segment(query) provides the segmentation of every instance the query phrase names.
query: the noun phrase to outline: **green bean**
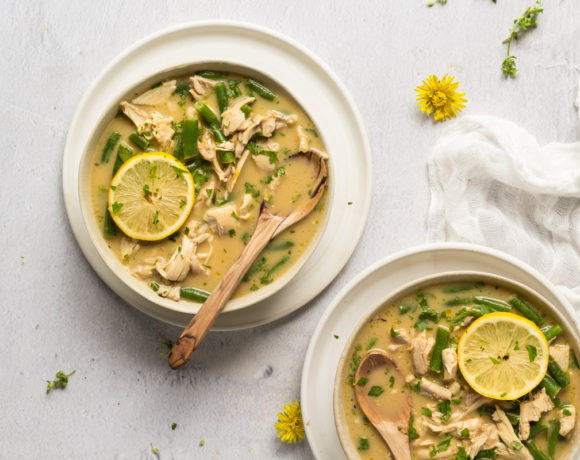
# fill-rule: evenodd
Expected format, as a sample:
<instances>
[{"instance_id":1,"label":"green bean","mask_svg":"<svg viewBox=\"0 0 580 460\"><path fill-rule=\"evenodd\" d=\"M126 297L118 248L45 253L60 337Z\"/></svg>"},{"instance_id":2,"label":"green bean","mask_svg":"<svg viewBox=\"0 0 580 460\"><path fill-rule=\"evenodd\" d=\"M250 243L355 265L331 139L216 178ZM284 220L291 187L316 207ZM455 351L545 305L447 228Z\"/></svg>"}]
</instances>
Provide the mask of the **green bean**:
<instances>
[{"instance_id":1,"label":"green bean","mask_svg":"<svg viewBox=\"0 0 580 460\"><path fill-rule=\"evenodd\" d=\"M520 416L517 414L510 412L505 412L506 415L511 424L515 426L516 425L519 423Z\"/></svg>"},{"instance_id":2,"label":"green bean","mask_svg":"<svg viewBox=\"0 0 580 460\"><path fill-rule=\"evenodd\" d=\"M541 421L537 423L531 423L530 426L530 432L529 439L533 438L534 437L538 434L548 429L547 425Z\"/></svg>"},{"instance_id":3,"label":"green bean","mask_svg":"<svg viewBox=\"0 0 580 460\"><path fill-rule=\"evenodd\" d=\"M174 141L175 139L174 148L172 154L175 158L181 161L183 160L183 133L181 132L176 132L173 137Z\"/></svg>"},{"instance_id":4,"label":"green bean","mask_svg":"<svg viewBox=\"0 0 580 460\"><path fill-rule=\"evenodd\" d=\"M180 292L181 298L192 300L202 303L206 301L210 294L209 292L197 288L191 287L181 287Z\"/></svg>"},{"instance_id":5,"label":"green bean","mask_svg":"<svg viewBox=\"0 0 580 460\"><path fill-rule=\"evenodd\" d=\"M210 70L204 70L197 72L197 76L198 75L208 79L217 80L226 78L226 74L222 72Z\"/></svg>"},{"instance_id":6,"label":"green bean","mask_svg":"<svg viewBox=\"0 0 580 460\"><path fill-rule=\"evenodd\" d=\"M509 303L519 311L522 315L536 324L536 325L540 326L544 323L544 318L531 307L525 300L520 297L516 295L509 299Z\"/></svg>"},{"instance_id":7,"label":"green bean","mask_svg":"<svg viewBox=\"0 0 580 460\"><path fill-rule=\"evenodd\" d=\"M133 156L134 152L129 146L122 142L119 146L117 151L117 155L113 169L113 175L115 175L122 165Z\"/></svg>"},{"instance_id":8,"label":"green bean","mask_svg":"<svg viewBox=\"0 0 580 460\"><path fill-rule=\"evenodd\" d=\"M570 377L568 373L564 372L561 368L553 359L549 359L548 371L551 376L557 383L561 388L565 388L569 386L570 382Z\"/></svg>"},{"instance_id":9,"label":"green bean","mask_svg":"<svg viewBox=\"0 0 580 460\"><path fill-rule=\"evenodd\" d=\"M456 297L454 298L449 300L445 302L446 307L447 306L457 306L468 305L474 302L472 298L462 298Z\"/></svg>"},{"instance_id":10,"label":"green bean","mask_svg":"<svg viewBox=\"0 0 580 460\"><path fill-rule=\"evenodd\" d=\"M550 460L550 458L536 446L533 442L529 441L524 442L534 459L535 460Z\"/></svg>"},{"instance_id":11,"label":"green bean","mask_svg":"<svg viewBox=\"0 0 580 460\"><path fill-rule=\"evenodd\" d=\"M104 163L108 163L109 159L115 147L121 136L121 133L115 131L111 133L104 146L102 151L100 163Z\"/></svg>"},{"instance_id":12,"label":"green bean","mask_svg":"<svg viewBox=\"0 0 580 460\"><path fill-rule=\"evenodd\" d=\"M444 293L458 293L468 291L473 289L477 287L481 287L485 284L483 283L480 282L472 284L472 283L456 285L445 288L443 290Z\"/></svg>"},{"instance_id":13,"label":"green bean","mask_svg":"<svg viewBox=\"0 0 580 460\"><path fill-rule=\"evenodd\" d=\"M198 145L197 145L199 133L199 124L197 119L193 118L183 119L183 130L182 134L183 144L183 158L185 161L189 160L198 156Z\"/></svg>"},{"instance_id":14,"label":"green bean","mask_svg":"<svg viewBox=\"0 0 580 460\"><path fill-rule=\"evenodd\" d=\"M256 93L262 97L268 100L273 101L277 98L276 94L262 84L252 79L248 79L246 83L249 88Z\"/></svg>"},{"instance_id":15,"label":"green bean","mask_svg":"<svg viewBox=\"0 0 580 460\"><path fill-rule=\"evenodd\" d=\"M430 359L429 369L435 372L441 372L442 364L442 351L447 345L450 333L449 328L442 326L438 326L436 336L436 340L432 355Z\"/></svg>"},{"instance_id":16,"label":"green bean","mask_svg":"<svg viewBox=\"0 0 580 460\"><path fill-rule=\"evenodd\" d=\"M541 387L545 388L548 395L552 397L553 398L560 392L562 388L560 386L550 375L545 375L543 379L540 384Z\"/></svg>"},{"instance_id":17,"label":"green bean","mask_svg":"<svg viewBox=\"0 0 580 460\"><path fill-rule=\"evenodd\" d=\"M562 327L558 324L554 324L556 325L546 326L541 329L545 336L546 340L550 340L562 333L563 331Z\"/></svg>"},{"instance_id":18,"label":"green bean","mask_svg":"<svg viewBox=\"0 0 580 460\"><path fill-rule=\"evenodd\" d=\"M221 150L217 152L219 152L220 158L222 164L230 164L235 162L235 157L233 152L231 151L221 151Z\"/></svg>"},{"instance_id":19,"label":"green bean","mask_svg":"<svg viewBox=\"0 0 580 460\"><path fill-rule=\"evenodd\" d=\"M550 428L548 436L548 453L553 459L556 452L556 447L559 440L560 421L556 419L551 421L550 422Z\"/></svg>"},{"instance_id":20,"label":"green bean","mask_svg":"<svg viewBox=\"0 0 580 460\"><path fill-rule=\"evenodd\" d=\"M495 460L497 457L495 451L495 449L489 449L485 450L481 450L475 457L474 460Z\"/></svg>"},{"instance_id":21,"label":"green bean","mask_svg":"<svg viewBox=\"0 0 580 460\"><path fill-rule=\"evenodd\" d=\"M490 312L510 312L512 307L508 303L498 299L491 298L480 296L475 296L473 301L477 304L490 310Z\"/></svg>"},{"instance_id":22,"label":"green bean","mask_svg":"<svg viewBox=\"0 0 580 460\"><path fill-rule=\"evenodd\" d=\"M271 250L286 250L291 248L295 246L295 242L288 240L275 245L272 245L268 248Z\"/></svg>"},{"instance_id":23,"label":"green bean","mask_svg":"<svg viewBox=\"0 0 580 460\"><path fill-rule=\"evenodd\" d=\"M117 233L117 228L115 223L112 218L108 209L107 208L104 218L104 236L107 237L115 237Z\"/></svg>"},{"instance_id":24,"label":"green bean","mask_svg":"<svg viewBox=\"0 0 580 460\"><path fill-rule=\"evenodd\" d=\"M140 135L135 131L129 135L129 139L131 142L142 150L146 150L149 145L149 141L143 136Z\"/></svg>"},{"instance_id":25,"label":"green bean","mask_svg":"<svg viewBox=\"0 0 580 460\"><path fill-rule=\"evenodd\" d=\"M207 105L200 101L199 101L194 104L194 108L196 109L205 122L209 127L212 132L214 139L217 144L220 144L226 141L226 138L221 130L219 121L216 115Z\"/></svg>"},{"instance_id":26,"label":"green bean","mask_svg":"<svg viewBox=\"0 0 580 460\"><path fill-rule=\"evenodd\" d=\"M222 113L228 108L229 104L228 99L228 95L225 83L221 82L216 87L216 94L218 105L221 114Z\"/></svg>"}]
</instances>

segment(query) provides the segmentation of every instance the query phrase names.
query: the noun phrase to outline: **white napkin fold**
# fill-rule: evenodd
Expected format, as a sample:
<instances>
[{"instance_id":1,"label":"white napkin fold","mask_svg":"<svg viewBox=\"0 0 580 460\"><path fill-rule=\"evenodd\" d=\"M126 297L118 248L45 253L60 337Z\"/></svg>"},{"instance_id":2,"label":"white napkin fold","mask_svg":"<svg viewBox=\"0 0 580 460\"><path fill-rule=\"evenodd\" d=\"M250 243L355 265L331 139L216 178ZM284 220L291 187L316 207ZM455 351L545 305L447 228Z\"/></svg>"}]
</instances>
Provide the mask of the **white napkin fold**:
<instances>
[{"instance_id":1,"label":"white napkin fold","mask_svg":"<svg viewBox=\"0 0 580 460\"><path fill-rule=\"evenodd\" d=\"M551 279L580 313L580 142L568 144L555 143L540 146L531 134L511 122L490 116L466 116L448 127L437 142L428 163L431 197L428 221L428 238L432 241L459 241L476 243L501 250L523 260Z\"/></svg>"}]
</instances>

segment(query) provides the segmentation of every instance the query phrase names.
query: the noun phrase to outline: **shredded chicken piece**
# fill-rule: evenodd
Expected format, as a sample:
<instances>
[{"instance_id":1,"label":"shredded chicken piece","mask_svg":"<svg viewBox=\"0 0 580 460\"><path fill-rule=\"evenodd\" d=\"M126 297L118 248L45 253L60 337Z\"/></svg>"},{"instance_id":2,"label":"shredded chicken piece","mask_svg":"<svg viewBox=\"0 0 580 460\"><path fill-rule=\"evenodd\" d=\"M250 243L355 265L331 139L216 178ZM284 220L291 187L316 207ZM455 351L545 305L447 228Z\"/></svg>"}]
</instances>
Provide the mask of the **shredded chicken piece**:
<instances>
[{"instance_id":1,"label":"shredded chicken piece","mask_svg":"<svg viewBox=\"0 0 580 460\"><path fill-rule=\"evenodd\" d=\"M250 153L248 150L245 150L241 157L239 159L235 167L235 170L232 176L227 183L227 187L228 193L232 191L241 173L243 167Z\"/></svg>"},{"instance_id":2,"label":"shredded chicken piece","mask_svg":"<svg viewBox=\"0 0 580 460\"><path fill-rule=\"evenodd\" d=\"M148 112L128 102L124 101L120 103L121 109L126 116L130 119L139 131L145 124L148 120L149 115Z\"/></svg>"},{"instance_id":3,"label":"shredded chicken piece","mask_svg":"<svg viewBox=\"0 0 580 460\"><path fill-rule=\"evenodd\" d=\"M133 104L153 106L162 104L167 102L172 94L175 92L176 86L176 80L169 80L158 86L149 90L137 97L132 100Z\"/></svg>"},{"instance_id":4,"label":"shredded chicken piece","mask_svg":"<svg viewBox=\"0 0 580 460\"><path fill-rule=\"evenodd\" d=\"M252 158L254 162L258 169L267 173L271 173L272 172L276 169L276 165L275 163L271 163L269 157L265 155L258 154L256 155L252 155Z\"/></svg>"},{"instance_id":5,"label":"shredded chicken piece","mask_svg":"<svg viewBox=\"0 0 580 460\"><path fill-rule=\"evenodd\" d=\"M125 114L135 125L139 133L148 139L155 138L161 148L165 150L170 150L173 143L172 138L175 132L172 125L173 120L172 117L167 117L155 111L147 112L136 106L123 100L120 105L122 110Z\"/></svg>"},{"instance_id":6,"label":"shredded chicken piece","mask_svg":"<svg viewBox=\"0 0 580 460\"><path fill-rule=\"evenodd\" d=\"M181 296L180 295L180 285L167 285L159 283L159 290L156 292L159 296L168 298L175 301L179 301Z\"/></svg>"},{"instance_id":7,"label":"shredded chicken piece","mask_svg":"<svg viewBox=\"0 0 580 460\"><path fill-rule=\"evenodd\" d=\"M253 198L251 194L246 193L245 195L244 193L242 204L239 211L239 218L242 220L248 220L251 216L252 215L250 209L253 203Z\"/></svg>"},{"instance_id":8,"label":"shredded chicken piece","mask_svg":"<svg viewBox=\"0 0 580 460\"><path fill-rule=\"evenodd\" d=\"M192 96L195 101L199 101L206 97L217 85L218 81L205 78L198 75L189 78L190 92Z\"/></svg>"},{"instance_id":9,"label":"shredded chicken piece","mask_svg":"<svg viewBox=\"0 0 580 460\"><path fill-rule=\"evenodd\" d=\"M235 145L235 153L236 157L240 157L246 146L254 135L259 132L265 137L271 137L275 130L284 128L295 123L298 118L294 115L286 116L276 111L269 111L267 114L246 119L244 123L240 126L240 130L236 132L232 139Z\"/></svg>"},{"instance_id":10,"label":"shredded chicken piece","mask_svg":"<svg viewBox=\"0 0 580 460\"><path fill-rule=\"evenodd\" d=\"M195 273L200 271L209 274L209 270L201 265L196 255L197 245L192 239L185 235L181 240L181 244L167 262L164 258L156 263L156 270L164 279L171 281L184 281L191 269Z\"/></svg>"},{"instance_id":11,"label":"shredded chicken piece","mask_svg":"<svg viewBox=\"0 0 580 460\"><path fill-rule=\"evenodd\" d=\"M507 448L511 459L532 460L534 459L528 450L517 436L514 431L513 427L510 422L505 413L500 407L496 405L496 411L491 418L495 421L499 436ZM513 447L516 446L521 446L520 451Z\"/></svg>"},{"instance_id":12,"label":"shredded chicken piece","mask_svg":"<svg viewBox=\"0 0 580 460\"><path fill-rule=\"evenodd\" d=\"M207 182L200 188L199 192L196 196L195 204L195 208L199 208L208 207L212 204L213 197L215 194L216 183L214 175L211 175Z\"/></svg>"},{"instance_id":13,"label":"shredded chicken piece","mask_svg":"<svg viewBox=\"0 0 580 460\"><path fill-rule=\"evenodd\" d=\"M198 150L201 156L207 161L211 162L213 170L217 175L220 182L227 183L233 176L235 170L232 164L228 166L224 172L217 157L217 148L214 139L209 130L206 130L198 142Z\"/></svg>"},{"instance_id":14,"label":"shredded chicken piece","mask_svg":"<svg viewBox=\"0 0 580 460\"><path fill-rule=\"evenodd\" d=\"M520 403L520 422L519 435L522 440L526 440L529 438L530 430L530 422L539 420L544 412L548 412L554 408L554 405L551 399L547 394L545 388L543 388L534 394L531 400Z\"/></svg>"},{"instance_id":15,"label":"shredded chicken piece","mask_svg":"<svg viewBox=\"0 0 580 460\"><path fill-rule=\"evenodd\" d=\"M461 386L457 381L453 381L448 387L448 388L455 397L461 390Z\"/></svg>"},{"instance_id":16,"label":"shredded chicken piece","mask_svg":"<svg viewBox=\"0 0 580 460\"><path fill-rule=\"evenodd\" d=\"M575 421L576 415L575 406L571 405L563 406L559 411L560 428L559 433L562 436L566 436L571 433L575 426Z\"/></svg>"},{"instance_id":17,"label":"shredded chicken piece","mask_svg":"<svg viewBox=\"0 0 580 460\"><path fill-rule=\"evenodd\" d=\"M173 143L172 138L175 133L172 123L174 118L164 116L159 113L154 111L149 114L151 122L151 133L158 143L161 148L165 151L171 150Z\"/></svg>"},{"instance_id":18,"label":"shredded chicken piece","mask_svg":"<svg viewBox=\"0 0 580 460\"><path fill-rule=\"evenodd\" d=\"M467 453L472 459L476 456L478 452L484 448L493 448L499 441L499 437L497 429L495 425L491 423L486 423L482 417L473 417L463 421L459 421L445 424L434 419L429 419L425 418L425 426L435 433L444 434L448 433L457 438L465 440ZM470 434L468 439L462 434L466 428Z\"/></svg>"},{"instance_id":19,"label":"shredded chicken piece","mask_svg":"<svg viewBox=\"0 0 580 460\"><path fill-rule=\"evenodd\" d=\"M408 333L405 329L395 329L395 335L391 337L393 341L404 345L410 345L411 343L411 339Z\"/></svg>"},{"instance_id":20,"label":"shredded chicken piece","mask_svg":"<svg viewBox=\"0 0 580 460\"><path fill-rule=\"evenodd\" d=\"M299 142L299 151L303 151L304 152L309 150L309 144L308 139L306 135L302 126L301 125L297 125L297 134Z\"/></svg>"},{"instance_id":21,"label":"shredded chicken piece","mask_svg":"<svg viewBox=\"0 0 580 460\"><path fill-rule=\"evenodd\" d=\"M567 345L561 345L551 345L549 348L549 352L550 356L559 366L565 373L569 370L570 352L570 347Z\"/></svg>"},{"instance_id":22,"label":"shredded chicken piece","mask_svg":"<svg viewBox=\"0 0 580 460\"><path fill-rule=\"evenodd\" d=\"M246 120L246 117L244 113L241 109L244 105L253 103L256 99L253 97L242 97L234 102L228 109L223 112L221 116L222 120L222 129L226 137L229 136L240 129Z\"/></svg>"},{"instance_id":23,"label":"shredded chicken piece","mask_svg":"<svg viewBox=\"0 0 580 460\"><path fill-rule=\"evenodd\" d=\"M204 218L212 231L221 237L229 236L229 231L238 228L240 224L237 218L237 211L234 204L230 203L219 207L210 208L206 213Z\"/></svg>"},{"instance_id":24,"label":"shredded chicken piece","mask_svg":"<svg viewBox=\"0 0 580 460\"><path fill-rule=\"evenodd\" d=\"M454 410L450 421L456 421L464 419L468 415L480 407L492 402L492 400L476 393L472 391L468 391L462 396L462 400L458 407Z\"/></svg>"},{"instance_id":25,"label":"shredded chicken piece","mask_svg":"<svg viewBox=\"0 0 580 460\"><path fill-rule=\"evenodd\" d=\"M423 375L428 371L429 357L435 343L435 338L427 336L425 330L411 341L413 342L411 353L412 363L415 375Z\"/></svg>"},{"instance_id":26,"label":"shredded chicken piece","mask_svg":"<svg viewBox=\"0 0 580 460\"><path fill-rule=\"evenodd\" d=\"M452 394L450 390L424 377L420 380L420 387L423 392L432 397L436 399L445 400L449 400L452 398Z\"/></svg>"},{"instance_id":27,"label":"shredded chicken piece","mask_svg":"<svg viewBox=\"0 0 580 460\"><path fill-rule=\"evenodd\" d=\"M455 379L456 377L458 365L457 350L454 348L447 348L442 351L442 361L444 373L444 380L449 381Z\"/></svg>"},{"instance_id":28,"label":"shredded chicken piece","mask_svg":"<svg viewBox=\"0 0 580 460\"><path fill-rule=\"evenodd\" d=\"M120 254L123 259L127 259L136 252L140 249L140 245L138 241L134 239L123 236L121 240L120 249Z\"/></svg>"}]
</instances>

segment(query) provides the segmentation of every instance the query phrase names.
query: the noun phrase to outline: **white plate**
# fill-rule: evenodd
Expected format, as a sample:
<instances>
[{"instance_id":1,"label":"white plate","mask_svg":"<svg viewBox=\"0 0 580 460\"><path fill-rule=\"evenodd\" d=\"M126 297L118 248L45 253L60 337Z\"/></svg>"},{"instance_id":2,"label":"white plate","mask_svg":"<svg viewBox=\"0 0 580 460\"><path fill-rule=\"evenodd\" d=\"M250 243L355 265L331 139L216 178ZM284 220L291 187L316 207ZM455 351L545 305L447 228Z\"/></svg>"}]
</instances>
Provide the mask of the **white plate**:
<instances>
[{"instance_id":1,"label":"white plate","mask_svg":"<svg viewBox=\"0 0 580 460\"><path fill-rule=\"evenodd\" d=\"M267 323L295 311L322 291L338 274L351 255L359 240L366 222L371 198L371 165L369 144L358 112L345 88L323 62L302 46L279 34L257 26L227 21L213 21L184 24L161 31L137 43L117 57L97 78L82 100L70 126L63 159L63 185L66 210L75 236L88 261L103 280L126 301L147 314L172 324L184 325L191 319L192 311L177 307L161 307L154 297L142 295L122 281L103 260L91 238L84 221L79 180L79 171L87 148L91 148L95 126L103 124L103 114L114 113L116 105L127 90L155 75L195 63L223 62L255 69L271 77L285 87L304 109L318 127L331 160L328 202L328 219L320 241L308 261L285 287L266 299L242 310L221 313L213 329L222 330L241 329Z\"/></svg>"},{"instance_id":2,"label":"white plate","mask_svg":"<svg viewBox=\"0 0 580 460\"><path fill-rule=\"evenodd\" d=\"M578 319L571 305L556 292L552 284L541 274L517 259L498 251L475 245L456 243L445 243L421 246L397 253L375 264L360 274L339 292L320 320L310 342L304 363L301 386L301 402L307 438L315 457L322 460L331 459L335 460L346 459L335 428L333 408L333 397L334 379L342 351L352 332L366 312L373 308L391 292L406 284L423 277L447 271L464 270L489 272L521 282L537 292L559 309L569 322L578 328ZM335 333L340 338L334 339Z\"/></svg>"}]
</instances>

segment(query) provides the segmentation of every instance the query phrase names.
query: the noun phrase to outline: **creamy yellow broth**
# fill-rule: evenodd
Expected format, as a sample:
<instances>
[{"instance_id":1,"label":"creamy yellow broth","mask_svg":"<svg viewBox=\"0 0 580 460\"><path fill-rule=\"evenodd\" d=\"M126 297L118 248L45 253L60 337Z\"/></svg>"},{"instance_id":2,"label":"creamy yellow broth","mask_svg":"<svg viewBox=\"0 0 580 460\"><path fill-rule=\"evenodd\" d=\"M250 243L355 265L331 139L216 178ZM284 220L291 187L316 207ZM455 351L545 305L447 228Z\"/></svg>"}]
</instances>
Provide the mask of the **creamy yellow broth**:
<instances>
[{"instance_id":1,"label":"creamy yellow broth","mask_svg":"<svg viewBox=\"0 0 580 460\"><path fill-rule=\"evenodd\" d=\"M324 151L321 138L312 122L294 100L280 88L268 83L268 87L277 94L276 101L269 101L254 93L256 99L252 106L252 116L264 114L271 110L297 117L295 124L279 129L268 139L255 138L255 142L266 149L273 143L278 145L277 158L272 171L266 172L257 166L250 155L246 161L231 193L216 181L211 207L216 207L221 203L241 206L244 195L248 193L252 195L252 203L248 212L252 215L246 220L239 220L239 227L224 236L213 235L211 256L202 262L207 273L189 273L184 281L171 283L164 279L154 270L150 276L134 275L145 283L160 283L199 288L210 292L240 254L251 235L256 224L262 198L265 196L272 205L288 211L305 200L310 191L313 177L306 162L301 159L289 159L290 155L299 151L300 142L298 130L299 125L309 147ZM240 297L266 286L282 275L296 263L312 242L325 218L325 196L322 201L309 216L280 235L267 247L238 288L233 297ZM203 222L208 207L195 204L187 223L173 236L157 242L131 241L118 229L115 237L105 237L109 247L131 274L138 267L154 264L160 258L169 259L179 246L182 236L192 230L187 224L193 220ZM101 165L101 153L110 133L116 131L122 134L120 142L130 146L135 154L144 152L129 140L129 135L136 130L135 125L120 112L105 128L94 150L91 172L91 191L95 217L102 228L107 208L107 193L115 162L116 150L109 162ZM146 108L172 117L176 124L182 121L195 102L189 93L183 96L174 92L166 103ZM228 73L226 80L239 80L243 97L251 93L244 84L245 76ZM219 114L216 95L213 90L202 102ZM207 243L199 247L198 252L208 253ZM189 75L174 78L179 82L184 82ZM202 118L198 116L202 132L208 128L203 126ZM154 143L148 150L157 150Z\"/></svg>"},{"instance_id":2,"label":"creamy yellow broth","mask_svg":"<svg viewBox=\"0 0 580 460\"><path fill-rule=\"evenodd\" d=\"M346 373L347 377L342 384L342 396L344 415L350 439L360 459L370 460L389 459L393 458L385 443L361 411L357 403L354 391L354 374L359 362L370 349L378 348L386 351L397 364L402 374L411 381L413 428L417 430L418 439L411 441L413 459L427 459L434 455L438 458L455 458L458 447L462 445L462 440L453 436L447 449L440 452L431 452L419 444L432 442L435 446L444 439L446 435L438 435L423 427L420 420L427 418L424 412L433 413L439 410L438 404L442 401L431 398L414 385L417 381L410 378L413 374L411 353L408 347L395 347L398 343L393 335L404 329L411 337L419 333L415 328L422 310L420 303L423 299L430 308L440 314L444 311L448 319L453 319L462 309L473 305L471 299L475 296L484 296L507 301L514 293L504 288L476 283L467 283L463 285L455 284L436 285L399 299L383 308L356 336L353 347L349 352ZM385 391L375 398L375 405L384 408L386 415L397 403L397 382L393 385L392 377L382 369L376 369L363 387L379 386ZM580 405L580 371L571 358L570 371L571 384L557 395L560 404L571 403L578 409ZM578 426L565 438L561 437L557 447L555 459L570 459L579 431ZM451 414L462 409L462 399L468 391L473 392L457 370L457 380L461 389L449 404ZM466 328L458 325L451 333L448 346L456 346ZM450 326L450 320L443 318L437 323L427 321L427 335L434 338L438 324ZM542 451L547 452L547 430L531 438ZM567 344L574 350L572 337L564 331L550 345ZM451 382L442 382L442 375L429 371L425 377L447 388ZM558 418L556 409L542 415L541 421L547 424L550 420ZM482 415L477 411L467 412L467 417L480 417L487 423L492 423L489 415ZM534 305L533 307L545 316L545 324L556 324L551 316ZM471 289L454 293L444 291L468 286L472 285ZM508 413L513 402L504 401L499 404ZM498 456L493 458L508 460L510 456ZM450 301L462 305L450 306L445 304ZM406 432L411 428L406 426L400 428ZM512 309L512 313L518 314L518 310ZM514 405L513 412L519 413ZM407 381L399 383L408 385ZM408 312L402 314L401 309Z\"/></svg>"}]
</instances>

